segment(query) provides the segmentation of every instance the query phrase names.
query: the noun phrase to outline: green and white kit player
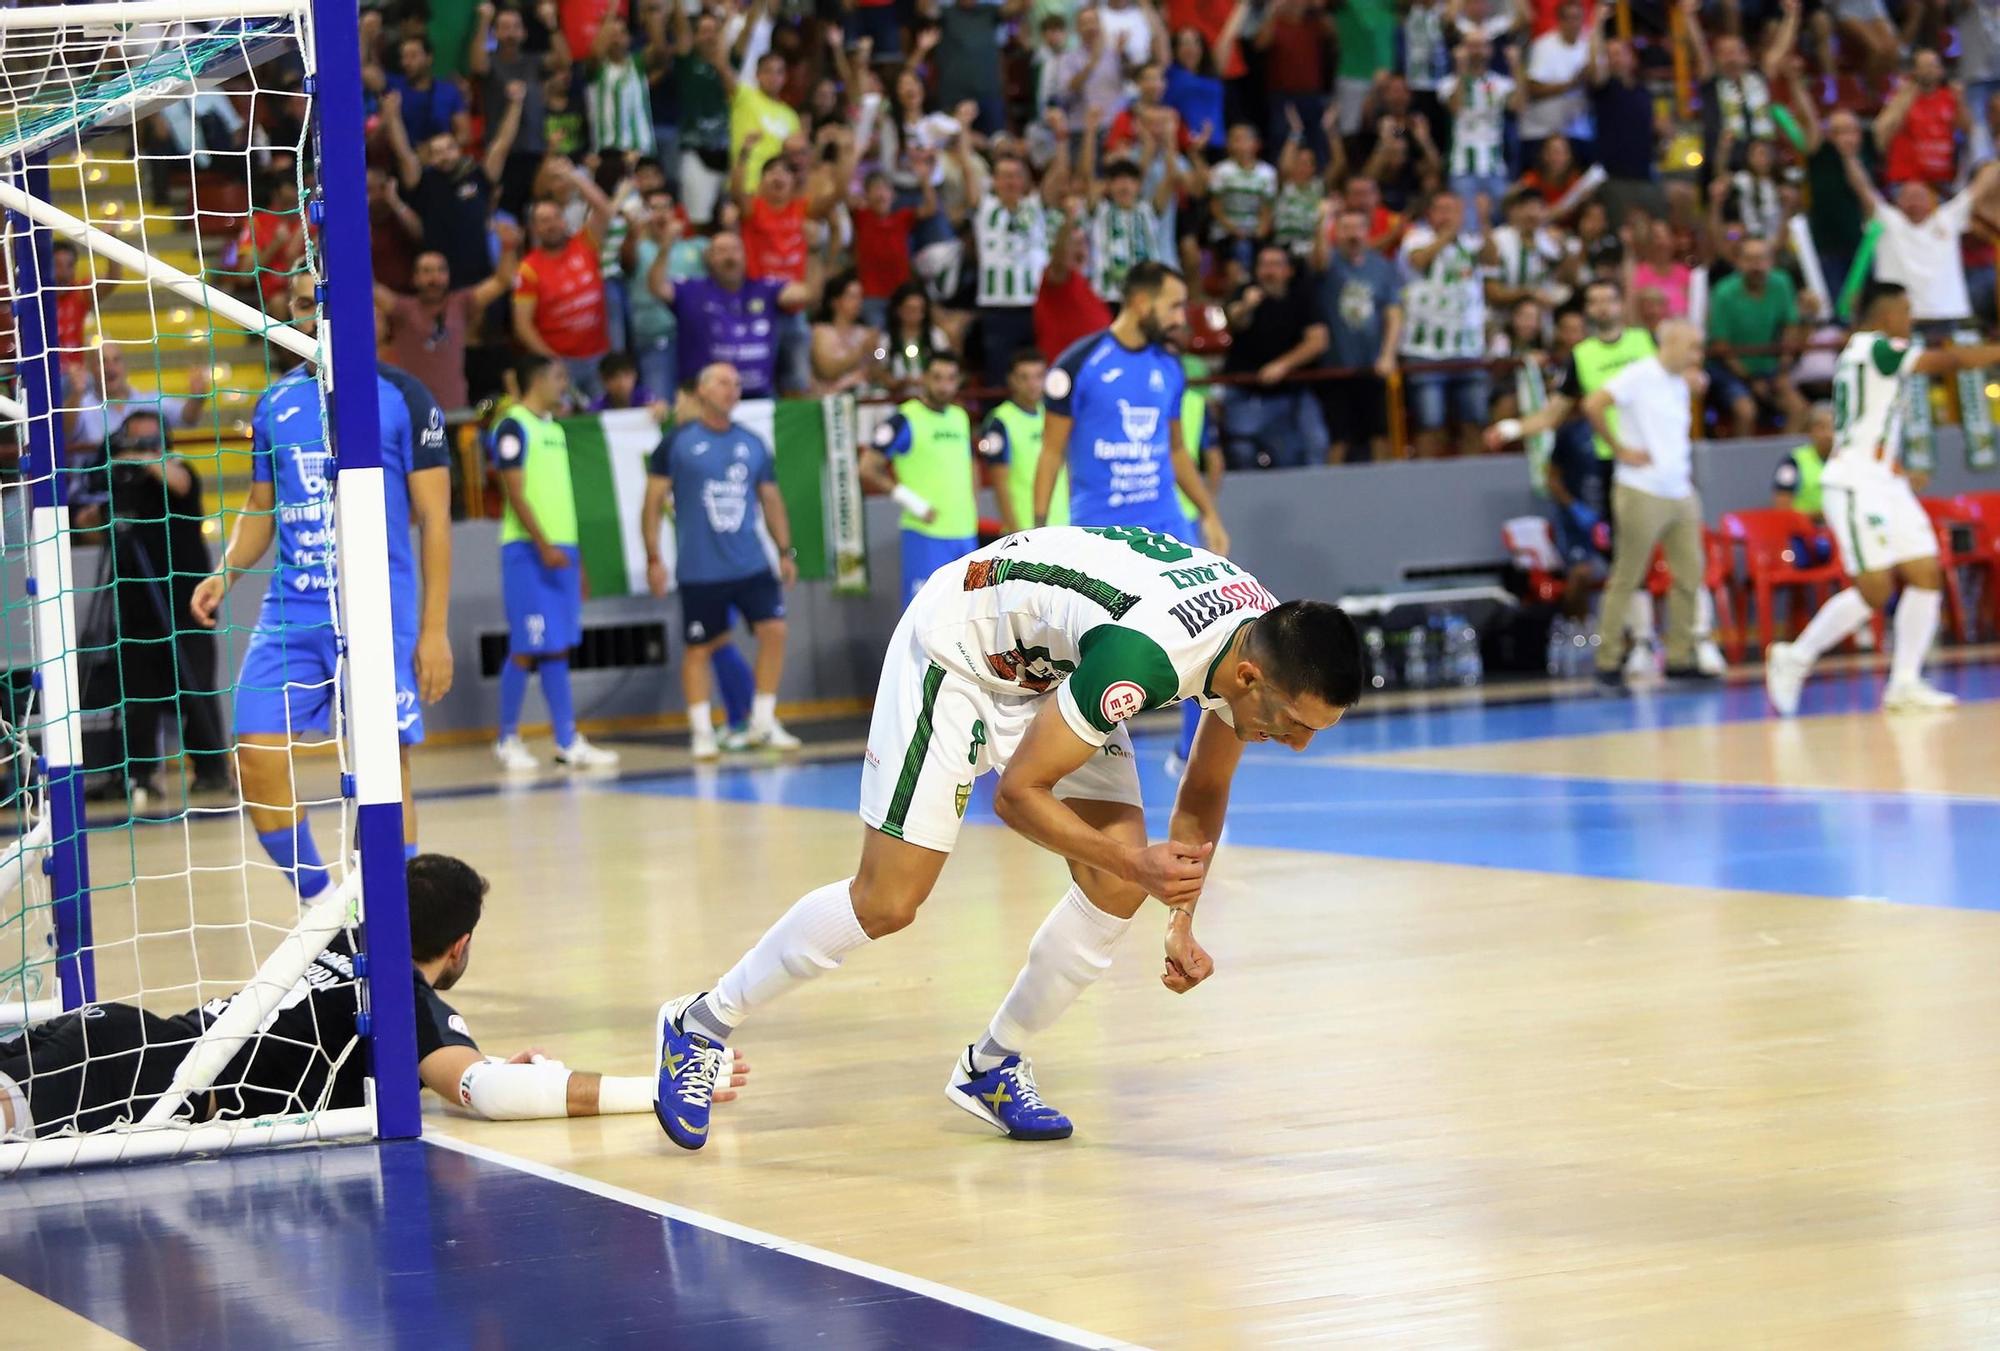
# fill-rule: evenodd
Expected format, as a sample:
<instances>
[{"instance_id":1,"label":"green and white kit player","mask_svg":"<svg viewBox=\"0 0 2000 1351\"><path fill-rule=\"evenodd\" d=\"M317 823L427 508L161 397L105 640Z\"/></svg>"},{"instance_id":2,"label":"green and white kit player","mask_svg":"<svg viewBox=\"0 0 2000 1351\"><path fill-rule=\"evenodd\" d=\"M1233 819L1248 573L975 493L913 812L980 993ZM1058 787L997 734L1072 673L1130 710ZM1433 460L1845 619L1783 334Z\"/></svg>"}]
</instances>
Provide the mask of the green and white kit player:
<instances>
[{"instance_id":1,"label":"green and white kit player","mask_svg":"<svg viewBox=\"0 0 2000 1351\"><path fill-rule=\"evenodd\" d=\"M1823 515L1852 584L1824 604L1794 643L1774 643L1767 655L1766 686L1773 706L1785 717L1796 714L1805 680L1817 659L1853 634L1902 587L1894 621L1891 672L1882 700L1889 711L1937 709L1954 706L1956 697L1925 682L1921 668L1939 626L1942 580L1934 528L1903 469L1901 381L1910 376L1943 376L2000 362L2000 345L1928 349L1913 336L1912 304L1901 285L1875 282L1863 296L1861 323L1837 359L1834 386L1835 441L1821 480Z\"/></svg>"},{"instance_id":2,"label":"green and white kit player","mask_svg":"<svg viewBox=\"0 0 2000 1351\"><path fill-rule=\"evenodd\" d=\"M1358 699L1366 666L1354 624L1340 608L1317 601L1278 602L1254 577L1222 557L1138 527L1050 527L1017 533L936 570L909 605L885 655L862 772L860 812L865 829L857 870L802 897L709 991L672 1000L659 1012L658 1117L673 1142L691 1150L705 1143L711 1086L727 1062L726 1044L745 1017L863 947L907 926L930 894L956 841L976 778L998 770L995 811L1017 833L1068 860L1073 881L1031 943L1026 964L984 1034L960 1052L946 1088L950 1101L1015 1139L1065 1138L1072 1124L1041 1100L1023 1050L1108 968L1114 948L1149 895L1169 906L1163 983L1181 993L1214 969L1191 930L1244 742L1276 740L1301 751ZM1167 840L1149 844L1127 721L1140 712L1188 699L1207 709L1178 791Z\"/></svg>"}]
</instances>

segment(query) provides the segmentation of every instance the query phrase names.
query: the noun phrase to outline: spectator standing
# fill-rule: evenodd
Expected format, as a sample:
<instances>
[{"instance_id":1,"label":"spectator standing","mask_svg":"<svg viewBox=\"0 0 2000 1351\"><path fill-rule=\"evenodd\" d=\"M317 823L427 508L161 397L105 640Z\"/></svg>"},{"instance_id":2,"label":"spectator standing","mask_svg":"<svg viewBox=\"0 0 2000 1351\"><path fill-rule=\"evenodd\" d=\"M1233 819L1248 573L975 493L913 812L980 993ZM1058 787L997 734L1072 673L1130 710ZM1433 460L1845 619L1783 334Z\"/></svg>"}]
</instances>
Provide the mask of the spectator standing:
<instances>
[{"instance_id":1,"label":"spectator standing","mask_svg":"<svg viewBox=\"0 0 2000 1351\"><path fill-rule=\"evenodd\" d=\"M188 395L177 400L161 392L141 390L132 383L122 345L105 341L95 350L98 373L95 390L75 400L79 409L71 442L72 450L83 449L100 465L107 445L133 413L150 412L168 429L195 427L207 410L212 380L206 362L198 362L190 370Z\"/></svg>"},{"instance_id":2,"label":"spectator standing","mask_svg":"<svg viewBox=\"0 0 2000 1351\"><path fill-rule=\"evenodd\" d=\"M510 227L503 234L503 250L499 270L472 286L453 289L446 256L433 250L418 255L413 271L414 294L404 294L378 283L375 288L376 305L384 324L383 345L391 363L417 379L443 410L454 411L470 407L466 363L467 340L487 308L512 290L518 263L519 233Z\"/></svg>"},{"instance_id":3,"label":"spectator standing","mask_svg":"<svg viewBox=\"0 0 2000 1351\"><path fill-rule=\"evenodd\" d=\"M1112 161L1098 176L1094 136L1086 131L1078 177L1084 193L1089 279L1098 297L1105 301L1122 296L1123 280L1130 268L1144 261L1165 261L1171 258L1172 242L1162 213L1171 208L1180 180L1173 166L1178 157L1147 128L1142 128L1141 141L1150 158L1162 163L1157 184L1150 196L1144 190L1146 169L1137 161L1122 158Z\"/></svg>"},{"instance_id":4,"label":"spectator standing","mask_svg":"<svg viewBox=\"0 0 2000 1351\"><path fill-rule=\"evenodd\" d=\"M670 397L679 384L676 345L678 324L672 308L664 296L671 294L678 252L684 265L690 254L698 259L698 251L691 244L683 251L685 222L670 192L661 186L644 193L644 215L623 241L621 262L629 281L629 314L633 355L641 381L656 397Z\"/></svg>"},{"instance_id":5,"label":"spectator standing","mask_svg":"<svg viewBox=\"0 0 2000 1351\"><path fill-rule=\"evenodd\" d=\"M266 313L274 316L284 312L291 277L302 271L308 225L300 208L297 182L282 178L272 181L265 204L251 213L238 242L238 261L252 277Z\"/></svg>"},{"instance_id":6,"label":"spectator standing","mask_svg":"<svg viewBox=\"0 0 2000 1351\"><path fill-rule=\"evenodd\" d=\"M1546 225L1546 207L1539 195L1527 188L1518 188L1504 200L1506 223L1491 233L1498 260L1485 283L1486 302L1496 312L1506 312L1525 299L1551 307L1563 300L1581 279L1583 258L1574 237L1558 234Z\"/></svg>"},{"instance_id":7,"label":"spectator standing","mask_svg":"<svg viewBox=\"0 0 2000 1351\"><path fill-rule=\"evenodd\" d=\"M634 157L653 156L657 148L652 111L652 85L666 76L665 54L634 53L630 29L622 19L612 15L598 27L586 89L586 111L592 148L600 153L612 149Z\"/></svg>"},{"instance_id":8,"label":"spectator standing","mask_svg":"<svg viewBox=\"0 0 2000 1351\"><path fill-rule=\"evenodd\" d=\"M1697 667L1694 636L1703 569L1702 508L1692 480L1690 414L1693 380L1698 380L1702 361L1702 335L1691 324L1673 320L1660 328L1659 353L1629 365L1583 401L1584 414L1613 451L1612 515L1617 522L1609 577L1600 607L1596 678L1601 689L1624 692L1623 654L1612 625L1620 625L1649 569L1655 549L1662 549L1672 579L1666 637L1666 678L1677 681L1713 680ZM1615 430L1606 418L1614 404L1620 414Z\"/></svg>"},{"instance_id":9,"label":"spectator standing","mask_svg":"<svg viewBox=\"0 0 2000 1351\"><path fill-rule=\"evenodd\" d=\"M1742 241L1735 271L1713 288L1708 302L1709 378L1716 407L1731 416L1735 436L1748 438L1757 434L1759 411L1780 416L1786 433L1796 433L1803 428L1807 407L1789 372L1804 338L1796 292L1789 274L1773 269L1772 246L1765 241L1753 238ZM1783 346L1782 354L1748 350Z\"/></svg>"},{"instance_id":10,"label":"spectator standing","mask_svg":"<svg viewBox=\"0 0 2000 1351\"><path fill-rule=\"evenodd\" d=\"M1255 383L1230 387L1223 408L1223 447L1230 468L1273 467L1285 468L1324 462L1329 444L1315 391L1291 381L1294 374L1313 365L1328 347L1328 332L1311 289L1297 282L1291 254L1278 245L1267 245L1258 252L1253 280L1236 295L1226 310L1232 341L1225 361L1224 374L1254 377Z\"/></svg>"},{"instance_id":11,"label":"spectator standing","mask_svg":"<svg viewBox=\"0 0 2000 1351\"><path fill-rule=\"evenodd\" d=\"M690 722L692 756L698 760L715 758L720 750L712 721L710 666L715 653L729 642L735 613L743 615L756 641L754 702L747 734L730 748L798 750L802 743L777 721L775 710L786 644L784 589L797 581L796 557L787 512L776 482L774 454L767 442L732 419L743 393L737 372L725 363L713 363L699 373L688 412L651 455L640 524L648 559L648 585L654 596L665 596L670 578L658 546L663 506L671 496L676 527L676 556L685 646L682 681ZM760 536L760 526L767 528L779 553L775 572Z\"/></svg>"},{"instance_id":12,"label":"spectator standing","mask_svg":"<svg viewBox=\"0 0 2000 1351\"><path fill-rule=\"evenodd\" d=\"M1107 38L1101 12L1094 5L1076 12L1074 41L1055 53L1044 65L1041 98L1044 108L1057 107L1078 122L1094 114L1100 126L1109 122L1122 104L1128 74L1119 43Z\"/></svg>"},{"instance_id":13,"label":"spectator standing","mask_svg":"<svg viewBox=\"0 0 2000 1351\"><path fill-rule=\"evenodd\" d=\"M750 280L805 284L808 272L807 222L824 220L840 202L841 186L852 179L853 141L844 127L831 130L839 145L839 171L825 179L809 196L800 192L790 164L784 158L767 161L755 195L747 193L742 172L762 133L753 131L746 142L746 156L732 173L731 188L742 214L740 231L746 255L746 273ZM802 394L811 383L811 335L803 311L778 316L778 392Z\"/></svg>"},{"instance_id":14,"label":"spectator standing","mask_svg":"<svg viewBox=\"0 0 2000 1351\"><path fill-rule=\"evenodd\" d=\"M860 472L864 485L891 496L900 506L902 595L906 605L936 570L978 548L978 512L973 440L969 415L954 403L963 378L958 358L951 352L936 352L922 375L918 396L905 400L880 427L861 457ZM994 473L996 496L1010 502L1006 468L998 465Z\"/></svg>"},{"instance_id":15,"label":"spectator standing","mask_svg":"<svg viewBox=\"0 0 2000 1351\"><path fill-rule=\"evenodd\" d=\"M1774 40L1766 55L1762 70L1753 69L1748 48L1740 37L1726 34L1715 39L1712 61L1699 18L1699 0L1683 0L1684 12L1691 17L1683 25L1701 84L1704 173L1725 173L1736 167L1718 159L1718 149L1726 136L1738 150L1756 140L1772 140L1777 132L1770 86L1777 79L1782 62L1796 43L1797 0L1787 0L1785 22L1777 36L1782 38L1788 30L1792 36L1783 42Z\"/></svg>"},{"instance_id":16,"label":"spectator standing","mask_svg":"<svg viewBox=\"0 0 2000 1351\"><path fill-rule=\"evenodd\" d=\"M736 81L724 72L725 85L734 85L730 98L730 131L732 164L742 173L744 183L760 184L764 165L783 151L788 140L802 133L799 114L781 98L789 70L785 56L768 51L756 61L754 81Z\"/></svg>"},{"instance_id":17,"label":"spectator standing","mask_svg":"<svg viewBox=\"0 0 2000 1351\"><path fill-rule=\"evenodd\" d=\"M405 293L412 288L412 268L422 241L423 228L421 219L402 201L393 176L380 166L370 166L366 172L366 181L370 229L372 271L376 283Z\"/></svg>"},{"instance_id":18,"label":"spectator standing","mask_svg":"<svg viewBox=\"0 0 2000 1351\"><path fill-rule=\"evenodd\" d=\"M1259 158L1261 143L1257 130L1248 123L1239 123L1228 129L1228 157L1209 170L1209 202L1212 235L1223 258L1247 272L1252 264L1258 242L1270 235L1278 187L1277 169Z\"/></svg>"},{"instance_id":19,"label":"spectator standing","mask_svg":"<svg viewBox=\"0 0 2000 1351\"><path fill-rule=\"evenodd\" d=\"M978 108L977 129L988 136L1006 129L999 54L1003 27L1027 11L1027 0L1005 0L1002 4L980 0L923 0L918 12L938 23L939 37L936 47L936 85L940 102L950 108L970 99Z\"/></svg>"},{"instance_id":20,"label":"spectator standing","mask_svg":"<svg viewBox=\"0 0 2000 1351\"><path fill-rule=\"evenodd\" d=\"M1907 291L1913 315L1921 330L1947 329L1971 317L1972 309L1963 261L1962 238L1970 227L1975 207L2000 187L2000 162L1983 165L1965 189L1940 206L1936 193L1922 181L1906 181L1898 189L1894 206L1879 197L1856 158L1849 156L1844 162L1851 187L1881 228L1874 263L1876 280L1898 283Z\"/></svg>"},{"instance_id":21,"label":"spectator standing","mask_svg":"<svg viewBox=\"0 0 2000 1351\"><path fill-rule=\"evenodd\" d=\"M1400 275L1394 263L1369 246L1367 213L1343 207L1335 217L1333 250L1322 266L1321 314L1328 330L1331 365L1369 373L1338 382L1328 393L1339 415L1329 422L1346 461L1387 458L1387 379L1395 370L1403 320Z\"/></svg>"},{"instance_id":22,"label":"spectator standing","mask_svg":"<svg viewBox=\"0 0 2000 1351\"><path fill-rule=\"evenodd\" d=\"M1011 361L1007 383L1008 396L990 412L981 429L980 456L990 466L1005 466L1007 490L999 495L1002 523L1007 532L1029 528L1035 523L1034 500L1035 481L1044 441L1045 413L1043 402L1048 365L1037 352L1024 350L1016 353ZM1059 473L1046 525L1057 526L1069 524L1067 474Z\"/></svg>"},{"instance_id":23,"label":"spectator standing","mask_svg":"<svg viewBox=\"0 0 2000 1351\"><path fill-rule=\"evenodd\" d=\"M1512 76L1492 72L1492 45L1482 32L1463 38L1454 54L1455 70L1439 86L1443 102L1451 117L1450 155L1448 162L1448 182L1463 202L1476 206L1483 196L1493 210L1506 194L1509 181L1504 141L1504 120L1510 111L1519 116L1526 108L1527 88ZM1507 49L1510 68L1513 60L1511 48Z\"/></svg>"},{"instance_id":24,"label":"spectator standing","mask_svg":"<svg viewBox=\"0 0 2000 1351\"><path fill-rule=\"evenodd\" d=\"M979 330L984 347L983 377L992 386L1002 385L1013 352L1034 343L1034 307L1049 259L1048 220L1041 198L1034 192L1027 164L1018 158L1005 156L994 164L990 187L980 198L974 212L974 231L978 262L976 297Z\"/></svg>"},{"instance_id":25,"label":"spectator standing","mask_svg":"<svg viewBox=\"0 0 2000 1351\"><path fill-rule=\"evenodd\" d=\"M1595 155L1608 180L1601 192L1613 226L1621 223L1628 209L1637 205L1656 215L1665 215L1666 199L1657 182L1660 141L1672 132L1671 121L1641 76L1634 48L1626 39L1607 40L1601 25L1593 29L1590 106L1596 136Z\"/></svg>"},{"instance_id":26,"label":"spectator standing","mask_svg":"<svg viewBox=\"0 0 2000 1351\"><path fill-rule=\"evenodd\" d=\"M920 148L911 155L920 186L918 206L897 208L894 188L885 172L872 170L864 180L862 192L850 202L855 267L862 286L864 315L875 328L885 327L890 299L911 277L913 235L919 221L935 216L938 207L932 173L936 165L932 152Z\"/></svg>"},{"instance_id":27,"label":"spectator standing","mask_svg":"<svg viewBox=\"0 0 2000 1351\"><path fill-rule=\"evenodd\" d=\"M405 135L411 144L420 144L435 136L449 135L461 144L470 143L471 124L464 98L454 81L435 79L433 50L427 37L415 35L405 37L399 45L400 74L389 76L387 87L398 95L398 110Z\"/></svg>"},{"instance_id":28,"label":"spectator standing","mask_svg":"<svg viewBox=\"0 0 2000 1351\"><path fill-rule=\"evenodd\" d=\"M1450 126L1443 107L1443 86L1455 68L1450 38L1447 34L1449 10L1460 8L1440 0L1410 0L1403 14L1399 36L1400 46L1396 68L1403 71L1412 93L1415 109L1433 123L1434 139L1445 141Z\"/></svg>"},{"instance_id":29,"label":"spectator standing","mask_svg":"<svg viewBox=\"0 0 2000 1351\"><path fill-rule=\"evenodd\" d=\"M1444 367L1439 363L1475 360L1484 356L1486 311L1481 270L1496 264L1499 256L1489 233L1464 234L1465 208L1458 196L1446 190L1433 197L1425 221L1410 227L1403 236L1400 260L1409 278L1403 297L1404 319L1401 353L1415 426L1414 447L1420 457L1435 457L1444 451L1447 427L1457 426L1462 450L1475 451L1490 405L1490 383L1483 365Z\"/></svg>"},{"instance_id":30,"label":"spectator standing","mask_svg":"<svg viewBox=\"0 0 2000 1351\"><path fill-rule=\"evenodd\" d=\"M673 61L672 80L678 105L679 179L682 198L692 223L708 224L727 181L731 155L731 121L729 56L719 17L704 8L691 22L684 4L669 5Z\"/></svg>"},{"instance_id":31,"label":"spectator standing","mask_svg":"<svg viewBox=\"0 0 2000 1351\"><path fill-rule=\"evenodd\" d=\"M1589 91L1592 36L1585 32L1583 7L1579 0L1564 0L1557 11L1557 27L1537 37L1530 46L1527 65L1528 101L1518 120L1522 158L1534 160L1542 141L1557 135L1568 136L1573 142L1587 141L1590 135ZM1607 14L1612 6L1601 7Z\"/></svg>"},{"instance_id":32,"label":"spectator standing","mask_svg":"<svg viewBox=\"0 0 2000 1351\"><path fill-rule=\"evenodd\" d=\"M1183 28L1172 38L1173 61L1165 68L1162 101L1175 110L1184 128L1192 129L1205 149L1221 149L1226 121L1223 82L1218 72L1237 57L1237 38L1250 12L1247 0L1240 0L1232 6L1212 53L1203 35L1193 27Z\"/></svg>"},{"instance_id":33,"label":"spectator standing","mask_svg":"<svg viewBox=\"0 0 2000 1351\"><path fill-rule=\"evenodd\" d=\"M707 277L667 283L664 298L672 305L678 322L679 367L684 380L693 379L701 370L719 361L737 369L744 397L769 398L776 392L778 320L785 314L800 312L811 303L812 293L807 284L773 278L757 281L747 277L744 241L734 232L720 231L710 240Z\"/></svg>"},{"instance_id":34,"label":"spectator standing","mask_svg":"<svg viewBox=\"0 0 2000 1351\"><path fill-rule=\"evenodd\" d=\"M1309 146L1323 164L1331 154L1322 121L1334 66L1335 19L1329 12L1328 0L1274 0L1259 25L1252 46L1264 55L1264 94L1268 112L1266 123L1268 142L1284 145L1290 124L1301 126Z\"/></svg>"},{"instance_id":35,"label":"spectator standing","mask_svg":"<svg viewBox=\"0 0 2000 1351\"><path fill-rule=\"evenodd\" d=\"M589 207L583 229L572 232L557 201L544 197L532 206L529 219L531 248L519 265L513 295L513 331L516 342L529 353L562 360L569 373L569 383L586 403L602 394L597 363L611 348L605 283L600 262L601 241L611 218L611 203L587 172L577 169L574 177Z\"/></svg>"},{"instance_id":36,"label":"spectator standing","mask_svg":"<svg viewBox=\"0 0 2000 1351\"><path fill-rule=\"evenodd\" d=\"M1338 49L1335 86L1339 134L1351 137L1360 131L1365 121L1364 109L1381 73L1395 70L1395 42L1399 23L1394 4L1387 0L1342 0L1335 16Z\"/></svg>"},{"instance_id":37,"label":"spectator standing","mask_svg":"<svg viewBox=\"0 0 2000 1351\"><path fill-rule=\"evenodd\" d=\"M545 130L547 111L544 83L551 75L567 68L570 57L558 26L547 34L548 46L540 50L529 50L527 24L522 12L512 7L496 10L493 4L481 2L476 8L474 29L467 53L467 70L478 89L486 127L497 129L506 117L510 87L518 85L523 93L518 129L498 176L500 210L518 214L528 201L535 172L548 147Z\"/></svg>"},{"instance_id":38,"label":"spectator standing","mask_svg":"<svg viewBox=\"0 0 2000 1351\"><path fill-rule=\"evenodd\" d=\"M1959 89L1946 84L1943 61L1937 51L1927 49L1916 51L1908 74L1875 121L1873 131L1876 143L1885 149L1884 179L1891 187L1906 182L1921 182L1942 193L1957 179L1957 139L1961 133L1970 138L1973 128L1970 110Z\"/></svg>"},{"instance_id":39,"label":"spectator standing","mask_svg":"<svg viewBox=\"0 0 2000 1351\"><path fill-rule=\"evenodd\" d=\"M1273 208L1271 241L1291 252L1296 265L1303 266L1310 261L1322 230L1327 177L1322 174L1312 151L1304 144L1302 128L1293 113L1292 126L1280 154L1278 169L1280 184ZM1330 143L1337 148L1340 142L1335 139Z\"/></svg>"},{"instance_id":40,"label":"spectator standing","mask_svg":"<svg viewBox=\"0 0 2000 1351\"><path fill-rule=\"evenodd\" d=\"M1089 273L1090 252L1086 235L1075 221L1066 220L1058 231L1049 267L1045 270L1034 308L1034 348L1047 360L1052 353L1058 356L1075 342L1110 325L1113 312L1101 297Z\"/></svg>"},{"instance_id":41,"label":"spectator standing","mask_svg":"<svg viewBox=\"0 0 2000 1351\"><path fill-rule=\"evenodd\" d=\"M384 114L402 193L422 223L424 247L444 254L452 277L462 285L476 284L492 274L495 265L488 251L488 230L495 184L504 166L519 128L526 87L519 84L508 88L508 110L498 128L489 133L483 162L475 162L448 132L425 139L421 161L405 133L395 105L399 96L393 91L384 96Z\"/></svg>"}]
</instances>

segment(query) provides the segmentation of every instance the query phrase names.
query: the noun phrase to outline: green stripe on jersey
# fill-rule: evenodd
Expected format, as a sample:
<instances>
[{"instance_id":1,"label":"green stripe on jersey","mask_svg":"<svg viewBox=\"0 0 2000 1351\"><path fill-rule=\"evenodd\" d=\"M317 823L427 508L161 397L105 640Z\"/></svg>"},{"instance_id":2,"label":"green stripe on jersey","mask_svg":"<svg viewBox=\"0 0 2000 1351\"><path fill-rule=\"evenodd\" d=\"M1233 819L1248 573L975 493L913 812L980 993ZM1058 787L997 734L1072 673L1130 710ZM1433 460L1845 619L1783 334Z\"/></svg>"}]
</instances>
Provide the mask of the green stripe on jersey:
<instances>
[{"instance_id":1,"label":"green stripe on jersey","mask_svg":"<svg viewBox=\"0 0 2000 1351\"><path fill-rule=\"evenodd\" d=\"M902 840L904 826L922 770L933 731L935 706L945 672L941 666L933 662L928 667L924 678L922 706L903 763L889 809L881 827L882 833Z\"/></svg>"},{"instance_id":2,"label":"green stripe on jersey","mask_svg":"<svg viewBox=\"0 0 2000 1351\"><path fill-rule=\"evenodd\" d=\"M1113 585L1073 568L1012 558L996 559L976 585L995 586L1011 581L1052 586L1077 593L1106 610L1113 619L1120 619L1139 603L1140 597L1120 590ZM968 575L968 584L974 584L974 576Z\"/></svg>"}]
</instances>

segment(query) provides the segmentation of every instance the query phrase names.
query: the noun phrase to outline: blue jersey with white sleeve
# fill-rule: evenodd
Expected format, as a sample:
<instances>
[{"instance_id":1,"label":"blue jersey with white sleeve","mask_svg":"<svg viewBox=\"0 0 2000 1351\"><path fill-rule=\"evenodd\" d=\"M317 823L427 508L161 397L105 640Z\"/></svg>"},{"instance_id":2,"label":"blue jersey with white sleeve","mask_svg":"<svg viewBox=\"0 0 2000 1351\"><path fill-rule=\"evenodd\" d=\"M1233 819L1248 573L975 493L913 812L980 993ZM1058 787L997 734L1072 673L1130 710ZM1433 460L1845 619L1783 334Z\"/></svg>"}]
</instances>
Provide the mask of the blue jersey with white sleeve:
<instances>
[{"instance_id":1,"label":"blue jersey with white sleeve","mask_svg":"<svg viewBox=\"0 0 2000 1351\"><path fill-rule=\"evenodd\" d=\"M1081 526L1134 525L1176 537L1186 534L1187 524L1175 496L1169 431L1180 415L1186 379L1178 359L1156 344L1134 351L1107 330L1074 343L1049 370L1046 389L1046 410L1073 419L1065 455L1070 477L1070 524Z\"/></svg>"},{"instance_id":2,"label":"blue jersey with white sleeve","mask_svg":"<svg viewBox=\"0 0 2000 1351\"><path fill-rule=\"evenodd\" d=\"M253 478L274 485L277 553L259 627L318 626L331 623L334 459L327 445L322 392L314 376L303 369L284 376L261 395L252 414ZM402 371L383 366L378 373L378 411L393 622L396 632L413 631L419 618L417 577L410 539L410 473L447 464L442 413L422 385Z\"/></svg>"},{"instance_id":3,"label":"blue jersey with white sleeve","mask_svg":"<svg viewBox=\"0 0 2000 1351\"><path fill-rule=\"evenodd\" d=\"M649 474L672 480L678 575L682 582L700 584L725 582L769 573L773 569L758 528L763 514L758 500L760 484L776 483L774 455L762 438L738 424L720 432L696 420L679 426L659 443L649 460Z\"/></svg>"}]
</instances>

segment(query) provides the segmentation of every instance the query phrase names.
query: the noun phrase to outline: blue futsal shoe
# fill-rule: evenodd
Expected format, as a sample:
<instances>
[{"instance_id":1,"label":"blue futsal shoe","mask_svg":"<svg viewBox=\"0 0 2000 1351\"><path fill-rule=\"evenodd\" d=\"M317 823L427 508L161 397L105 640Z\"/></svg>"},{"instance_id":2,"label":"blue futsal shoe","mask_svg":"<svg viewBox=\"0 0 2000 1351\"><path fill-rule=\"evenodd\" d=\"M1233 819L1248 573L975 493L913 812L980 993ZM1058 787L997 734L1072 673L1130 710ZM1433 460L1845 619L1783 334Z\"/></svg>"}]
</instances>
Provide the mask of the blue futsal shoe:
<instances>
[{"instance_id":1,"label":"blue futsal shoe","mask_svg":"<svg viewBox=\"0 0 2000 1351\"><path fill-rule=\"evenodd\" d=\"M1009 1057L994 1069L983 1073L973 1070L971 1060L972 1046L968 1046L956 1063L947 1087L947 1095L955 1105L1016 1140L1052 1140L1068 1138L1074 1130L1070 1120L1041 1100L1029 1062L1018 1055Z\"/></svg>"},{"instance_id":2,"label":"blue futsal shoe","mask_svg":"<svg viewBox=\"0 0 2000 1351\"><path fill-rule=\"evenodd\" d=\"M701 1149L708 1139L713 1092L730 1058L726 1048L704 1036L681 1031L681 1014L701 995L693 993L663 1004L657 1018L655 1053L657 1081L654 1109L659 1123L672 1142L688 1151Z\"/></svg>"}]
</instances>

